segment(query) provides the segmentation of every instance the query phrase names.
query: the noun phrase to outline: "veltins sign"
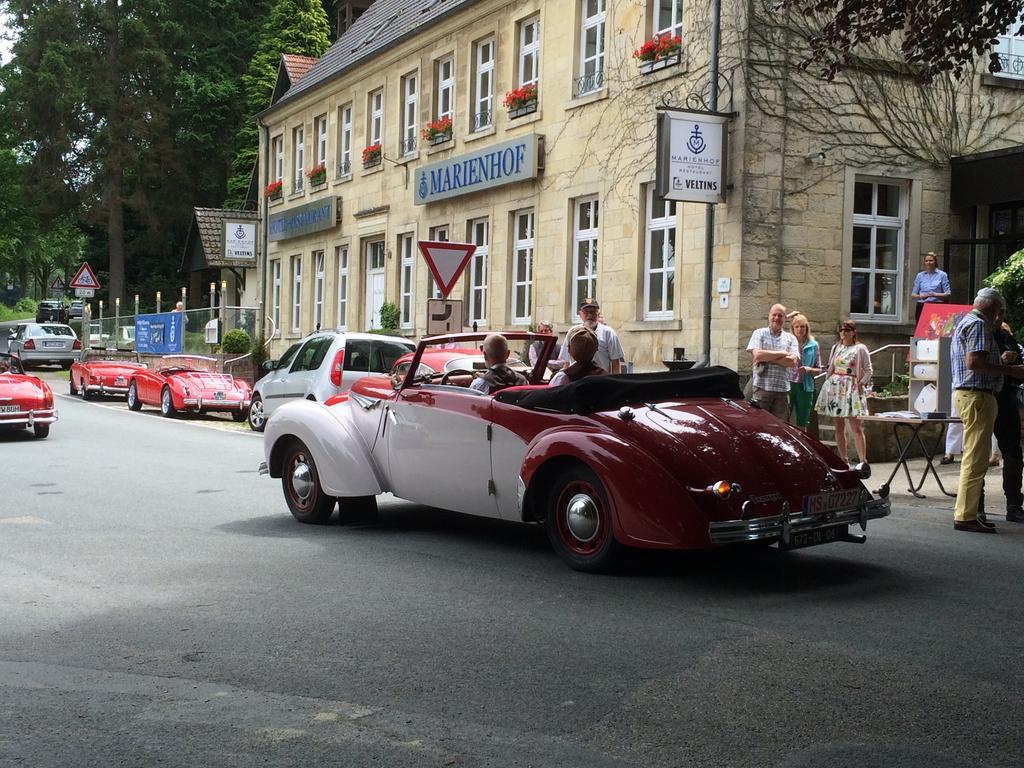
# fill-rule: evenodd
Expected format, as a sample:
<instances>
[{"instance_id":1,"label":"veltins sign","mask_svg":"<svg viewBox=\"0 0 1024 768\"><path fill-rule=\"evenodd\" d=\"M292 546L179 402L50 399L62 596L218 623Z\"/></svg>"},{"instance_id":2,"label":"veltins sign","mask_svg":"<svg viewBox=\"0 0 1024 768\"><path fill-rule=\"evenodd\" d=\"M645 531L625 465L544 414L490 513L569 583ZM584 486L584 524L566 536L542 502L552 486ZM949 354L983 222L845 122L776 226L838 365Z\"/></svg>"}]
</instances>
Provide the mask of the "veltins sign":
<instances>
[{"instance_id":1,"label":"veltins sign","mask_svg":"<svg viewBox=\"0 0 1024 768\"><path fill-rule=\"evenodd\" d=\"M428 164L417 170L414 197L414 204L424 204L534 178L540 169L540 160L543 138L535 134L503 142L467 154Z\"/></svg>"},{"instance_id":2,"label":"veltins sign","mask_svg":"<svg viewBox=\"0 0 1024 768\"><path fill-rule=\"evenodd\" d=\"M658 122L657 193L662 198L671 200L708 203L722 202L725 198L724 162L726 157L726 116L698 112L676 111L659 111Z\"/></svg>"},{"instance_id":3,"label":"veltins sign","mask_svg":"<svg viewBox=\"0 0 1024 768\"><path fill-rule=\"evenodd\" d=\"M330 196L271 215L268 221L268 240L279 241L332 228L337 224L338 198Z\"/></svg>"},{"instance_id":4,"label":"veltins sign","mask_svg":"<svg viewBox=\"0 0 1024 768\"><path fill-rule=\"evenodd\" d=\"M256 261L256 232L257 226L255 221L224 220L223 224L222 241L222 253L224 259L237 260L247 260Z\"/></svg>"}]
</instances>

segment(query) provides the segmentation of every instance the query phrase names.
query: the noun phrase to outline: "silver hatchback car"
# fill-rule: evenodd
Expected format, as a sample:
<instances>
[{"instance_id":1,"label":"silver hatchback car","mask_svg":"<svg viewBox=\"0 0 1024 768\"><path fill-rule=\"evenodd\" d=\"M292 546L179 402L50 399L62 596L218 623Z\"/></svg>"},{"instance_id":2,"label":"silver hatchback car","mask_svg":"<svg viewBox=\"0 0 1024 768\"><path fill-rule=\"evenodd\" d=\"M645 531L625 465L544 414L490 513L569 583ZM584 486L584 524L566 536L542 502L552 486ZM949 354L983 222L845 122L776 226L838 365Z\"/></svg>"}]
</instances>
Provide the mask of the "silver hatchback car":
<instances>
[{"instance_id":1,"label":"silver hatchback car","mask_svg":"<svg viewBox=\"0 0 1024 768\"><path fill-rule=\"evenodd\" d=\"M254 431L262 432L267 420L278 407L292 400L309 399L321 402L335 395L348 390L357 379L372 374L389 374L396 361L402 356L415 350L415 344L403 338L371 334L323 331L313 334L294 344L276 361L267 361L264 365L266 375L257 382L253 390L249 416L249 425Z\"/></svg>"},{"instance_id":2,"label":"silver hatchback car","mask_svg":"<svg viewBox=\"0 0 1024 768\"><path fill-rule=\"evenodd\" d=\"M81 343L73 330L69 325L54 323L24 323L18 325L9 338L9 353L18 356L25 366L37 364L60 363L64 369L70 368L72 362L80 357Z\"/></svg>"}]
</instances>

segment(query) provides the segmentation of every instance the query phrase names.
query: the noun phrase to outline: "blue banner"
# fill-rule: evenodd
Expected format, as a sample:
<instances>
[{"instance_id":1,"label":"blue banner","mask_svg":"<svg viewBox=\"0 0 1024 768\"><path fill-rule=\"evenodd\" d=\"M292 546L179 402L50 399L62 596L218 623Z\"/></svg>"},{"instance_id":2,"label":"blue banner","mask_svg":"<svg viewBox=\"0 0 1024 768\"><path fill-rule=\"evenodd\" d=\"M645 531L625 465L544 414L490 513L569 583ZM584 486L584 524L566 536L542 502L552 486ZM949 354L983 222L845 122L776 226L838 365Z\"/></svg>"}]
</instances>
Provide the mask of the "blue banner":
<instances>
[{"instance_id":1,"label":"blue banner","mask_svg":"<svg viewBox=\"0 0 1024 768\"><path fill-rule=\"evenodd\" d=\"M184 312L176 312L140 315L136 316L135 333L135 346L137 352L155 354L180 354L182 350Z\"/></svg>"}]
</instances>

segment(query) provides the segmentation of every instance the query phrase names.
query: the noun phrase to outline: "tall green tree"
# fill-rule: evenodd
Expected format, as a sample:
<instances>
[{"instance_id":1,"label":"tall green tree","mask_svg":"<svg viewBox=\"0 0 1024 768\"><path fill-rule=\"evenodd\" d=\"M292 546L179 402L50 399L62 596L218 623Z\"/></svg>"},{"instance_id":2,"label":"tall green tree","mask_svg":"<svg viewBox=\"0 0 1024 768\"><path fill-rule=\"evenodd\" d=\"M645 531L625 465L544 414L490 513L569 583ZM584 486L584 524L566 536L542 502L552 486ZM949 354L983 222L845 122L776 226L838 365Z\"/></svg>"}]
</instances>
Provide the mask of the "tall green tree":
<instances>
[{"instance_id":1,"label":"tall green tree","mask_svg":"<svg viewBox=\"0 0 1024 768\"><path fill-rule=\"evenodd\" d=\"M245 118L236 136L235 150L226 203L227 207L242 207L258 154L259 138L254 116L267 107L276 81L281 55L286 53L316 57L321 57L330 45L330 25L321 0L274 0L271 10L262 29L257 49L242 80L244 92Z\"/></svg>"}]
</instances>

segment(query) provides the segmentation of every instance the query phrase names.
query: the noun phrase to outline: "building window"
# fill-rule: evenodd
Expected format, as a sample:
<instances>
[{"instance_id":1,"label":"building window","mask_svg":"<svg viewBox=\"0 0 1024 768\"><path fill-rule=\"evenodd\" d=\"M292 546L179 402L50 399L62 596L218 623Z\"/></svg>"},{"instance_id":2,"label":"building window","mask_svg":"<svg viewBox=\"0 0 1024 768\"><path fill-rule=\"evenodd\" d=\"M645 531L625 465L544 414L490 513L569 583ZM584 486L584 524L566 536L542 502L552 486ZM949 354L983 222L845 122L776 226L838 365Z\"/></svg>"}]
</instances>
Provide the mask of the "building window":
<instances>
[{"instance_id":1,"label":"building window","mask_svg":"<svg viewBox=\"0 0 1024 768\"><path fill-rule=\"evenodd\" d=\"M435 68L437 88L435 110L435 119L452 118L453 114L454 90L454 60L452 56L446 56L436 62Z\"/></svg>"},{"instance_id":2,"label":"building window","mask_svg":"<svg viewBox=\"0 0 1024 768\"><path fill-rule=\"evenodd\" d=\"M415 261L413 233L399 235L400 271L400 291L399 296L400 324L401 328L412 328L414 319L414 301Z\"/></svg>"},{"instance_id":3,"label":"building window","mask_svg":"<svg viewBox=\"0 0 1024 768\"><path fill-rule=\"evenodd\" d=\"M897 321L899 317L903 260L903 238L905 199L905 187L898 183L882 181L856 180L854 195L851 271L850 314L862 319L889 321Z\"/></svg>"},{"instance_id":4,"label":"building window","mask_svg":"<svg viewBox=\"0 0 1024 768\"><path fill-rule=\"evenodd\" d=\"M370 93L368 98L369 110L368 108L369 120L367 135L369 140L368 145L380 144L383 131L383 89L379 89Z\"/></svg>"},{"instance_id":5,"label":"building window","mask_svg":"<svg viewBox=\"0 0 1024 768\"><path fill-rule=\"evenodd\" d=\"M273 150L272 150L274 166L273 181L283 181L284 159L284 140L282 136L278 136L273 139Z\"/></svg>"},{"instance_id":6,"label":"building window","mask_svg":"<svg viewBox=\"0 0 1024 768\"><path fill-rule=\"evenodd\" d=\"M429 240L437 242L450 242L450 237L448 224L432 227L429 231ZM428 297L434 299L442 298L440 289L433 277L433 275L428 269Z\"/></svg>"},{"instance_id":7,"label":"building window","mask_svg":"<svg viewBox=\"0 0 1024 768\"><path fill-rule=\"evenodd\" d=\"M579 74L576 83L576 96L599 90L603 85L605 21L606 17L605 0L581 0L581 22L579 46L580 53Z\"/></svg>"},{"instance_id":8,"label":"building window","mask_svg":"<svg viewBox=\"0 0 1024 768\"><path fill-rule=\"evenodd\" d=\"M417 101L417 78L414 73L403 77L402 132L400 143L400 155L410 155L416 150L416 139L418 118Z\"/></svg>"},{"instance_id":9,"label":"building window","mask_svg":"<svg viewBox=\"0 0 1024 768\"><path fill-rule=\"evenodd\" d=\"M300 126L293 129L293 189L297 192L302 190L303 186L304 156L304 128Z\"/></svg>"},{"instance_id":10,"label":"building window","mask_svg":"<svg viewBox=\"0 0 1024 768\"><path fill-rule=\"evenodd\" d=\"M272 284L272 295L271 299L272 313L272 317L275 331L280 332L281 318L281 291L282 285L281 262L279 259L271 262Z\"/></svg>"},{"instance_id":11,"label":"building window","mask_svg":"<svg viewBox=\"0 0 1024 768\"><path fill-rule=\"evenodd\" d=\"M489 226L488 219L482 218L469 221L469 241L476 246L469 265L469 315L468 319L470 324L476 323L481 327L486 326L487 308L488 274Z\"/></svg>"},{"instance_id":12,"label":"building window","mask_svg":"<svg viewBox=\"0 0 1024 768\"><path fill-rule=\"evenodd\" d=\"M512 278L512 322L516 324L527 324L531 321L532 311L532 271L534 247L534 213L532 208L514 213L514 232Z\"/></svg>"},{"instance_id":13,"label":"building window","mask_svg":"<svg viewBox=\"0 0 1024 768\"><path fill-rule=\"evenodd\" d=\"M336 246L335 251L337 267L337 326L339 330L345 330L347 326L348 261L348 245L344 246Z\"/></svg>"},{"instance_id":14,"label":"building window","mask_svg":"<svg viewBox=\"0 0 1024 768\"><path fill-rule=\"evenodd\" d=\"M1024 18L1017 18L1008 28L1005 34L996 37L996 44L992 50L998 57L1001 69L997 76L1015 79L1024 79L1024 37L1016 34L1021 29L1024 22Z\"/></svg>"},{"instance_id":15,"label":"building window","mask_svg":"<svg viewBox=\"0 0 1024 768\"><path fill-rule=\"evenodd\" d=\"M339 131L338 154L338 167L337 174L338 178L350 175L351 171L352 137L352 105L348 104L339 108Z\"/></svg>"},{"instance_id":16,"label":"building window","mask_svg":"<svg viewBox=\"0 0 1024 768\"><path fill-rule=\"evenodd\" d=\"M325 280L325 265L324 250L313 251L314 269L314 329L319 330L323 321L324 288Z\"/></svg>"},{"instance_id":17,"label":"building window","mask_svg":"<svg viewBox=\"0 0 1024 768\"><path fill-rule=\"evenodd\" d=\"M476 43L474 62L475 70L473 84L473 112L471 130L476 131L489 127L493 122L493 88L494 84L493 75L495 60L495 46L494 37Z\"/></svg>"},{"instance_id":18,"label":"building window","mask_svg":"<svg viewBox=\"0 0 1024 768\"><path fill-rule=\"evenodd\" d=\"M519 36L517 78L518 87L532 83L538 83L539 79L540 25L539 17L535 17L521 23L519 27Z\"/></svg>"},{"instance_id":19,"label":"building window","mask_svg":"<svg viewBox=\"0 0 1024 768\"><path fill-rule=\"evenodd\" d=\"M682 36L683 28L682 18L683 0L654 0L654 4L652 20L652 36L664 34Z\"/></svg>"},{"instance_id":20,"label":"building window","mask_svg":"<svg viewBox=\"0 0 1024 768\"><path fill-rule=\"evenodd\" d=\"M646 208L644 277L644 319L672 319L674 308L675 252L676 228L676 201L663 200L655 195L654 184L647 187Z\"/></svg>"},{"instance_id":21,"label":"building window","mask_svg":"<svg viewBox=\"0 0 1024 768\"><path fill-rule=\"evenodd\" d=\"M316 165L322 165L326 168L327 157L328 127L327 114L315 118L315 132L317 143Z\"/></svg>"},{"instance_id":22,"label":"building window","mask_svg":"<svg viewBox=\"0 0 1024 768\"><path fill-rule=\"evenodd\" d=\"M293 279L292 292L292 316L291 328L292 332L298 333L301 328L301 297L302 275L302 264L300 255L292 256L292 275Z\"/></svg>"},{"instance_id":23,"label":"building window","mask_svg":"<svg viewBox=\"0 0 1024 768\"><path fill-rule=\"evenodd\" d=\"M576 308L588 297L596 296L597 263L598 253L598 213L599 205L597 196L578 200L574 207L574 235L572 307Z\"/></svg>"}]
</instances>

